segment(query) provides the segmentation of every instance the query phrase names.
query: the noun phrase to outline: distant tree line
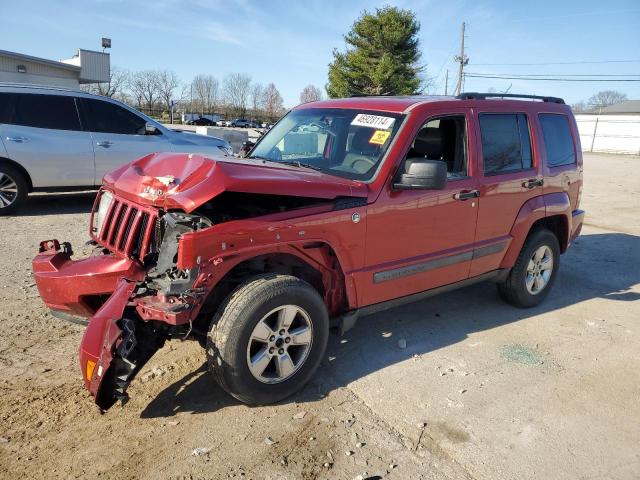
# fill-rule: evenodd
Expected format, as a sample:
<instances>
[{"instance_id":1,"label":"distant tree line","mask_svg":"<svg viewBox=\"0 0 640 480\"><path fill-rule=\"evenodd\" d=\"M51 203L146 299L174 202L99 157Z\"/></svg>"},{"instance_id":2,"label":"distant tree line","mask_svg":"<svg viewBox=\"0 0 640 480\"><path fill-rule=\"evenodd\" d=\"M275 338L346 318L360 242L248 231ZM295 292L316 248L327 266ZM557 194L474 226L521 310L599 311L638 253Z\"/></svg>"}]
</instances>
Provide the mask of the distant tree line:
<instances>
[{"instance_id":1,"label":"distant tree line","mask_svg":"<svg viewBox=\"0 0 640 480\"><path fill-rule=\"evenodd\" d=\"M590 97L587 101L581 101L574 104L572 106L573 111L577 113L597 113L602 108L624 102L628 99L627 95L621 92L613 90L605 90L596 93Z\"/></svg>"},{"instance_id":2,"label":"distant tree line","mask_svg":"<svg viewBox=\"0 0 640 480\"><path fill-rule=\"evenodd\" d=\"M251 76L243 73L230 73L220 80L213 75L205 74L196 75L190 82L183 82L174 71L164 69L133 71L113 66L111 69L110 82L82 86L84 90L92 93L115 98L153 116L166 119L170 116L171 102L174 101L174 113L177 119L180 113L193 113L203 115L219 115L225 118L234 118L239 117L265 120L271 122L277 120L285 111L283 98L275 85L271 83L265 86L252 81Z\"/></svg>"}]
</instances>

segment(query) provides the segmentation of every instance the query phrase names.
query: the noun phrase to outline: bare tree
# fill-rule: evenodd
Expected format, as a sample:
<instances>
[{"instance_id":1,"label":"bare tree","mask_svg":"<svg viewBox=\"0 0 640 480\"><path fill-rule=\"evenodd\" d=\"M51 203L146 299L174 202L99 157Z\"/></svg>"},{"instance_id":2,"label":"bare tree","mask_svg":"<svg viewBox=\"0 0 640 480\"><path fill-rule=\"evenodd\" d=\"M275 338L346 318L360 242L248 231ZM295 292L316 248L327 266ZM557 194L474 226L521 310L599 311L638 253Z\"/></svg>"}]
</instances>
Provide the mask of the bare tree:
<instances>
[{"instance_id":1,"label":"bare tree","mask_svg":"<svg viewBox=\"0 0 640 480\"><path fill-rule=\"evenodd\" d=\"M588 112L589 108L586 102L584 101L580 101L570 106L572 110L575 113Z\"/></svg>"},{"instance_id":2,"label":"bare tree","mask_svg":"<svg viewBox=\"0 0 640 480\"><path fill-rule=\"evenodd\" d=\"M252 109L252 113L254 117L258 117L260 111L262 107L263 93L263 88L261 84L257 83L251 85L250 92L251 101Z\"/></svg>"},{"instance_id":3,"label":"bare tree","mask_svg":"<svg viewBox=\"0 0 640 480\"><path fill-rule=\"evenodd\" d=\"M300 94L300 103L306 103L321 100L322 98L322 94L321 90L317 87L311 84L310 84L305 87Z\"/></svg>"},{"instance_id":4,"label":"bare tree","mask_svg":"<svg viewBox=\"0 0 640 480\"><path fill-rule=\"evenodd\" d=\"M283 99L280 93L273 83L269 83L266 87L263 94L263 103L266 115L270 121L276 120L284 111Z\"/></svg>"},{"instance_id":5,"label":"bare tree","mask_svg":"<svg viewBox=\"0 0 640 480\"><path fill-rule=\"evenodd\" d=\"M627 100L627 95L621 92L616 91L612 90L604 90L606 91L601 91L593 95L589 98L588 103L589 104L595 107L604 107L620 103Z\"/></svg>"},{"instance_id":6,"label":"bare tree","mask_svg":"<svg viewBox=\"0 0 640 480\"><path fill-rule=\"evenodd\" d=\"M197 75L193 80L191 85L192 93L198 104L201 114L210 113L215 110L219 102L220 94L219 81L211 75Z\"/></svg>"},{"instance_id":7,"label":"bare tree","mask_svg":"<svg viewBox=\"0 0 640 480\"><path fill-rule=\"evenodd\" d=\"M153 109L160 96L158 77L158 72L153 70L145 70L136 72L130 77L129 88L139 107L144 107L150 110Z\"/></svg>"},{"instance_id":8,"label":"bare tree","mask_svg":"<svg viewBox=\"0 0 640 480\"><path fill-rule=\"evenodd\" d=\"M231 108L236 115L243 117L246 115L247 107L251 89L251 78L249 75L238 73L231 73L224 78L223 87L225 98Z\"/></svg>"},{"instance_id":9,"label":"bare tree","mask_svg":"<svg viewBox=\"0 0 640 480\"><path fill-rule=\"evenodd\" d=\"M169 70L159 70L157 73L157 83L158 93L168 111L171 107L171 102L174 98L175 93L179 86L180 82L176 73Z\"/></svg>"},{"instance_id":10,"label":"bare tree","mask_svg":"<svg viewBox=\"0 0 640 480\"><path fill-rule=\"evenodd\" d=\"M110 97L117 97L123 95L127 85L128 79L130 74L128 70L122 69L116 66L110 67L110 74L109 81L104 83L90 84L81 85L81 89L89 93Z\"/></svg>"}]
</instances>

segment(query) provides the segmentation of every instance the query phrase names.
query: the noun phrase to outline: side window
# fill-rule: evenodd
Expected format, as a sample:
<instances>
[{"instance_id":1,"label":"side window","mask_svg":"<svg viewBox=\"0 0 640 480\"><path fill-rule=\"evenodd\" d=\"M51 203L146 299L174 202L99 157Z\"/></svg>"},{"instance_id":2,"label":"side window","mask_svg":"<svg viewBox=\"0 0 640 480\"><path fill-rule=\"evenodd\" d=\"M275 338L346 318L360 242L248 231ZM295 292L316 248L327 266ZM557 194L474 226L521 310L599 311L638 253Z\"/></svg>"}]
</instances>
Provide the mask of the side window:
<instances>
[{"instance_id":1,"label":"side window","mask_svg":"<svg viewBox=\"0 0 640 480\"><path fill-rule=\"evenodd\" d=\"M526 114L479 114L479 120L481 133L484 167L484 175L493 175L532 168L532 157L530 136Z\"/></svg>"},{"instance_id":2,"label":"side window","mask_svg":"<svg viewBox=\"0 0 640 480\"><path fill-rule=\"evenodd\" d=\"M126 109L106 101L92 99L82 98L81 101L83 108L84 119L87 129L92 132L137 135L144 135L145 120Z\"/></svg>"},{"instance_id":3,"label":"side window","mask_svg":"<svg viewBox=\"0 0 640 480\"><path fill-rule=\"evenodd\" d=\"M416 136L407 155L407 160L418 158L423 158L433 160L441 160L447 164L448 179L463 178L468 176L468 163L466 143L466 123L464 115L452 115L429 120L422 127Z\"/></svg>"},{"instance_id":4,"label":"side window","mask_svg":"<svg viewBox=\"0 0 640 480\"><path fill-rule=\"evenodd\" d=\"M70 96L42 95L43 94L16 94L13 117L10 123L18 125L40 128L62 130L81 130L80 124L74 98Z\"/></svg>"},{"instance_id":5,"label":"side window","mask_svg":"<svg viewBox=\"0 0 640 480\"><path fill-rule=\"evenodd\" d=\"M0 93L0 124L4 123L9 124L13 123L13 114L16 94L12 93Z\"/></svg>"},{"instance_id":6,"label":"side window","mask_svg":"<svg viewBox=\"0 0 640 480\"><path fill-rule=\"evenodd\" d=\"M540 114L539 118L542 129L546 154L547 163L550 167L576 163L576 156L573 139L570 129L568 119L566 116L558 114Z\"/></svg>"}]
</instances>

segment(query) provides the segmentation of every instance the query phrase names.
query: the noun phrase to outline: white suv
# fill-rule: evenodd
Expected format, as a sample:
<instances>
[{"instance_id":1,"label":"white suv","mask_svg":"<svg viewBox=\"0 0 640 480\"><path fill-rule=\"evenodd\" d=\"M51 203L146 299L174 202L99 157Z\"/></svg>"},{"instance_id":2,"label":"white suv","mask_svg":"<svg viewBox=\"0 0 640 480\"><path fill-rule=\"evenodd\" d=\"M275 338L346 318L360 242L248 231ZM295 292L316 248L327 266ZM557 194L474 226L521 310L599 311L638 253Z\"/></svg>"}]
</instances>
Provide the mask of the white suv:
<instances>
[{"instance_id":1,"label":"white suv","mask_svg":"<svg viewBox=\"0 0 640 480\"><path fill-rule=\"evenodd\" d=\"M153 152L167 151L216 155L232 155L231 145L222 139L168 129L138 111L112 99L76 91L52 87L0 83L0 216L12 213L24 203L30 191L61 191L81 188L90 189L100 185L104 174L117 167Z\"/></svg>"}]
</instances>

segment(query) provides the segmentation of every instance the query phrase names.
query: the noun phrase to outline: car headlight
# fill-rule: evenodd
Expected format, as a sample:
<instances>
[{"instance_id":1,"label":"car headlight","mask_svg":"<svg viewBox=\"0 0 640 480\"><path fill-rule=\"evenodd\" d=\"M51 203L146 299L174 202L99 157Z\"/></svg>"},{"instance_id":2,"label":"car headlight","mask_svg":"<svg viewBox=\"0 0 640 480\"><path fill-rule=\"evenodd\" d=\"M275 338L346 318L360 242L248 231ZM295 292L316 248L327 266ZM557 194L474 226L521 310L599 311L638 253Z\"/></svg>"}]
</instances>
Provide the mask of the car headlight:
<instances>
[{"instance_id":1,"label":"car headlight","mask_svg":"<svg viewBox=\"0 0 640 480\"><path fill-rule=\"evenodd\" d=\"M113 194L109 191L104 190L101 195L99 203L98 208L94 213L93 218L92 232L98 236L101 230L108 210L110 205L113 198Z\"/></svg>"}]
</instances>

